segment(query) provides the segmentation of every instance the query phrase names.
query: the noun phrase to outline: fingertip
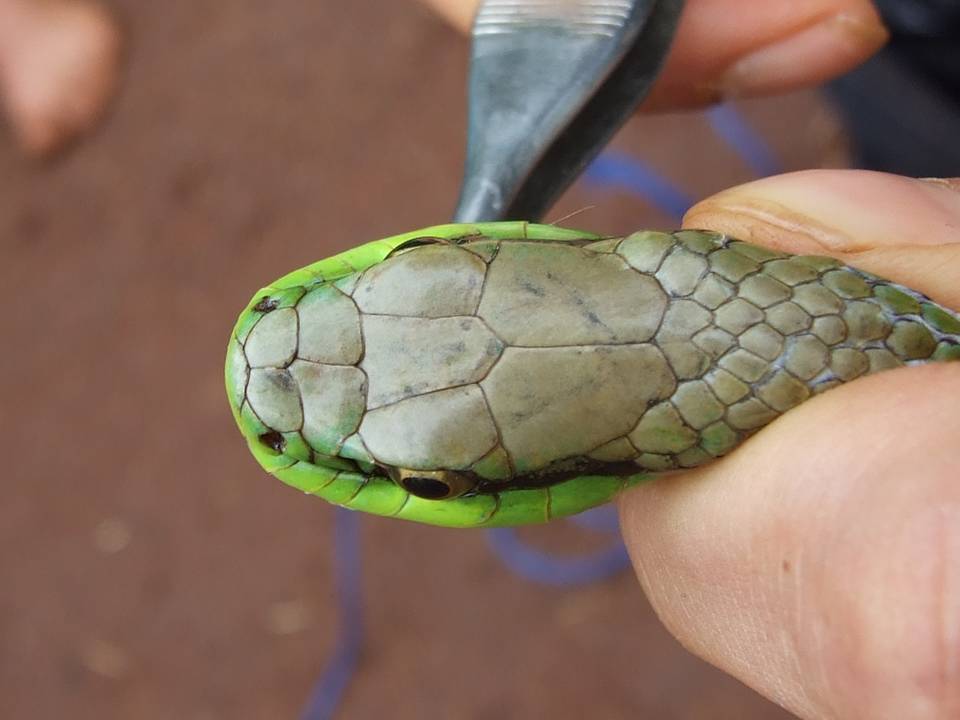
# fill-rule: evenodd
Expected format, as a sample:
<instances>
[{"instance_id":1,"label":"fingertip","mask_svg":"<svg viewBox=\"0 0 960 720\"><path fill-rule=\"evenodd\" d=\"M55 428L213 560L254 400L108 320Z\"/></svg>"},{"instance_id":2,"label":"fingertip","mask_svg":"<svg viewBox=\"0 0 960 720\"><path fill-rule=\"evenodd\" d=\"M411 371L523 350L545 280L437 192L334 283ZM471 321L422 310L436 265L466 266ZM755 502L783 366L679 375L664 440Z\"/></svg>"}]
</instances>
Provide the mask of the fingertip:
<instances>
[{"instance_id":1,"label":"fingertip","mask_svg":"<svg viewBox=\"0 0 960 720\"><path fill-rule=\"evenodd\" d=\"M773 0L761 4L748 0L693 0L686 5L674 45L661 77L644 106L645 111L694 107L730 98L771 94L817 84L848 71L866 60L886 42L888 33L877 10L869 0L817 0L799 3L788 0Z\"/></svg>"},{"instance_id":2,"label":"fingertip","mask_svg":"<svg viewBox=\"0 0 960 720\"><path fill-rule=\"evenodd\" d=\"M683 227L712 229L740 239L798 254L830 255L869 272L905 284L952 307L960 307L960 286L943 268L955 267L960 258L960 194L951 180L921 180L876 172L856 170L809 170L765 178L722 191L696 204L685 215Z\"/></svg>"},{"instance_id":3,"label":"fingertip","mask_svg":"<svg viewBox=\"0 0 960 720\"><path fill-rule=\"evenodd\" d=\"M722 461L686 474L655 480L624 495L620 507L624 536L639 577L661 619L686 647L803 717L845 717L894 707L905 718L911 703L920 703L941 713L960 697L960 676L951 664L960 658L957 627L943 628L941 607L952 617L960 610L960 526L960 447L960 417L954 403L960 388L960 363L901 369L865 378L825 393L784 415ZM915 717L948 717L950 712Z\"/></svg>"},{"instance_id":4,"label":"fingertip","mask_svg":"<svg viewBox=\"0 0 960 720\"><path fill-rule=\"evenodd\" d=\"M429 6L447 22L460 32L469 33L476 10L481 0L421 0Z\"/></svg>"},{"instance_id":5,"label":"fingertip","mask_svg":"<svg viewBox=\"0 0 960 720\"><path fill-rule=\"evenodd\" d=\"M723 75L719 81L722 96L727 99L789 91L809 85L822 83L858 65L884 45L889 35L873 8L858 7L856 12L845 10L829 15L806 27L802 27L792 34L769 45L757 48L735 62Z\"/></svg>"}]
</instances>

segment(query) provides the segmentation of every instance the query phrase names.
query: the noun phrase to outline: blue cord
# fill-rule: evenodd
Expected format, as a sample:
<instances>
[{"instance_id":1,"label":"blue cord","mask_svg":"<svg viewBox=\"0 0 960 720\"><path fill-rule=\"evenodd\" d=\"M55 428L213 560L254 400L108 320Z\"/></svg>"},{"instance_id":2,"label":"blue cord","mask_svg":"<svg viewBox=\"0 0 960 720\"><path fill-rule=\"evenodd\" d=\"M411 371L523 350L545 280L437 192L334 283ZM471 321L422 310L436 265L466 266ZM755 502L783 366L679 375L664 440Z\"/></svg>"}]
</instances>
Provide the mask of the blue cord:
<instances>
[{"instance_id":1,"label":"blue cord","mask_svg":"<svg viewBox=\"0 0 960 720\"><path fill-rule=\"evenodd\" d=\"M750 127L743 116L731 104L720 104L707 111L707 118L714 132L736 151L751 170L760 178L781 173L782 167L772 150L760 135Z\"/></svg>"},{"instance_id":2,"label":"blue cord","mask_svg":"<svg viewBox=\"0 0 960 720\"><path fill-rule=\"evenodd\" d=\"M334 654L312 691L301 720L332 720L358 664L363 637L360 535L360 516L352 511L336 508L334 534L335 554L335 581L340 618L340 632ZM507 568L527 580L555 586L569 586L601 581L627 569L630 563L624 546L619 540L608 548L584 557L560 557L530 547L522 542L514 529L503 528L487 531L488 542ZM597 188L626 190L645 199L666 215L678 220L693 203L691 198L640 161L623 153L608 151L599 156L584 173L584 182ZM779 165L769 148L732 106L723 105L709 111L708 118L714 131L739 153L751 168L761 177L779 172ZM616 512L605 506L570 519L584 528L614 534L618 532Z\"/></svg>"},{"instance_id":3,"label":"blue cord","mask_svg":"<svg viewBox=\"0 0 960 720\"><path fill-rule=\"evenodd\" d=\"M331 720L357 667L363 639L362 592L362 563L359 513L336 507L334 515L334 557L335 565L334 580L340 617L339 632L333 656L314 687L302 715L302 720Z\"/></svg>"},{"instance_id":4,"label":"blue cord","mask_svg":"<svg viewBox=\"0 0 960 720\"><path fill-rule=\"evenodd\" d=\"M556 586L572 586L594 583L618 574L629 567L630 561L623 543L618 540L608 548L582 557L563 557L533 548L521 541L517 533L511 528L498 528L487 531L488 542L503 562L511 571L529 581Z\"/></svg>"},{"instance_id":5,"label":"blue cord","mask_svg":"<svg viewBox=\"0 0 960 720\"><path fill-rule=\"evenodd\" d=\"M569 520L581 527L596 532L619 533L619 523L617 511L613 506L609 504L592 509L569 518Z\"/></svg>"},{"instance_id":6,"label":"blue cord","mask_svg":"<svg viewBox=\"0 0 960 720\"><path fill-rule=\"evenodd\" d=\"M606 151L593 161L583 175L584 182L589 186L603 190L619 190L628 192L641 197L666 215L679 220L687 209L693 204L693 199L638 159L617 151Z\"/></svg>"}]
</instances>

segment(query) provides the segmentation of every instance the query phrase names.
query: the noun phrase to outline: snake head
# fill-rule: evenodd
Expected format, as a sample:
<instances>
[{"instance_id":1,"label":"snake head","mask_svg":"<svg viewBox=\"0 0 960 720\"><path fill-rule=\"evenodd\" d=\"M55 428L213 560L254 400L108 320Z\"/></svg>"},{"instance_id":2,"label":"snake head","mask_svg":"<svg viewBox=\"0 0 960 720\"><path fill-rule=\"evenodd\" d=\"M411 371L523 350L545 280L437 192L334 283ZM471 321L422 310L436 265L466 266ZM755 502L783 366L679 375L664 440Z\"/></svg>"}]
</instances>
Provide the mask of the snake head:
<instances>
[{"instance_id":1,"label":"snake head","mask_svg":"<svg viewBox=\"0 0 960 720\"><path fill-rule=\"evenodd\" d=\"M642 473L630 460L637 453L624 437L648 405L674 388L663 354L652 345L623 344L652 336L666 299L656 282L642 277L611 252L613 244L579 232L522 223L471 225L442 226L371 243L290 274L256 293L240 316L230 341L226 367L228 397L236 420L259 464L288 484L349 508L441 525L482 526L539 522L601 504ZM633 307L625 322L577 295L576 277L599 278L611 296L629 291L637 302L649 304L651 318L635 320ZM558 299L575 322L546 322ZM608 411L584 418L583 410L605 405Z\"/></svg>"}]
</instances>

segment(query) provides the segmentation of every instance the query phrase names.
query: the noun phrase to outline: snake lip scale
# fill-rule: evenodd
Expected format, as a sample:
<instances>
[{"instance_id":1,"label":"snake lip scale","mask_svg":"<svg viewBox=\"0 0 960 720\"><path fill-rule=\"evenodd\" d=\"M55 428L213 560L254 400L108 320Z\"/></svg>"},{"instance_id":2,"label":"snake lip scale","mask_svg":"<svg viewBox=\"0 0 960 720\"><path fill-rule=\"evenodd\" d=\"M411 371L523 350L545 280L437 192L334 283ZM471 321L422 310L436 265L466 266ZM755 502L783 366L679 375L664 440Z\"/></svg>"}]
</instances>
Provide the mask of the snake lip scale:
<instances>
[{"instance_id":1,"label":"snake lip scale","mask_svg":"<svg viewBox=\"0 0 960 720\"><path fill-rule=\"evenodd\" d=\"M743 440L806 399L857 377L899 366L960 359L960 316L912 290L822 256L793 256L706 231L637 232L617 238L522 222L441 225L368 243L289 274L257 292L240 315L229 341L226 364L226 390L236 423L260 465L285 483L335 504L376 514L453 527L488 527L543 522L605 503L625 488L649 478L705 464L734 450Z\"/></svg>"}]
</instances>

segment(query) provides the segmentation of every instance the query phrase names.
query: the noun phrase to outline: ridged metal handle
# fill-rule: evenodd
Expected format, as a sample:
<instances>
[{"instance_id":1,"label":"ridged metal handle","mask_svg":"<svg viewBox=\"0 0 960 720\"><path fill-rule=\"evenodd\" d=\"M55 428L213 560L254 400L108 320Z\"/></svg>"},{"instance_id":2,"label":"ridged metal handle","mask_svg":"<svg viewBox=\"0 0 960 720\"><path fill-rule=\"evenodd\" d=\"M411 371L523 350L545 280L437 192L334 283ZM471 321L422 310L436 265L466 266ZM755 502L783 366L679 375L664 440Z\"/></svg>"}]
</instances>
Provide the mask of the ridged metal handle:
<instances>
[{"instance_id":1,"label":"ridged metal handle","mask_svg":"<svg viewBox=\"0 0 960 720\"><path fill-rule=\"evenodd\" d=\"M683 4L682 0L485 0L475 20L469 89L469 116L466 169L455 218L460 223L510 218L536 221L580 173L646 96L658 73L671 42Z\"/></svg>"}]
</instances>

